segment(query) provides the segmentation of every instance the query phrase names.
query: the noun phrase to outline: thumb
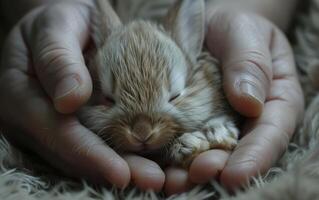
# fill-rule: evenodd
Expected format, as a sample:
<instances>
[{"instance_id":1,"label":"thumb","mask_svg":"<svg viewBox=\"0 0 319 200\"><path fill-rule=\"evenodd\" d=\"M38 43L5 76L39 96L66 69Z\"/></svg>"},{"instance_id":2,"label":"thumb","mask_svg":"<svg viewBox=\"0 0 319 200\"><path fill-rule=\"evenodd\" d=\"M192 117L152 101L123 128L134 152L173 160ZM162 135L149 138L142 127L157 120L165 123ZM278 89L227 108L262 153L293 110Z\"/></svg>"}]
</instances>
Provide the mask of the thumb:
<instances>
[{"instance_id":1,"label":"thumb","mask_svg":"<svg viewBox=\"0 0 319 200\"><path fill-rule=\"evenodd\" d=\"M86 23L85 14L79 12L76 8L66 4L65 6L59 5L55 5L44 12L44 16L39 15L32 26L33 30L30 36L31 44L31 48L34 64L35 73L40 81L43 88L51 98L57 111L64 113L72 113L80 106L86 102L90 96L92 91L92 82L87 68L85 64L82 52L82 47L88 37L88 26Z\"/></svg>"},{"instance_id":2,"label":"thumb","mask_svg":"<svg viewBox=\"0 0 319 200\"><path fill-rule=\"evenodd\" d=\"M251 17L242 14L233 18L229 18L230 21L225 26L225 21L221 22L213 19L209 25L207 35L207 45L210 51L221 61L223 74L223 82L226 95L231 105L240 113L248 117L256 117L260 115L272 80L272 63L269 49L270 33L268 37L269 30L261 30L256 23L251 20Z\"/></svg>"}]
</instances>

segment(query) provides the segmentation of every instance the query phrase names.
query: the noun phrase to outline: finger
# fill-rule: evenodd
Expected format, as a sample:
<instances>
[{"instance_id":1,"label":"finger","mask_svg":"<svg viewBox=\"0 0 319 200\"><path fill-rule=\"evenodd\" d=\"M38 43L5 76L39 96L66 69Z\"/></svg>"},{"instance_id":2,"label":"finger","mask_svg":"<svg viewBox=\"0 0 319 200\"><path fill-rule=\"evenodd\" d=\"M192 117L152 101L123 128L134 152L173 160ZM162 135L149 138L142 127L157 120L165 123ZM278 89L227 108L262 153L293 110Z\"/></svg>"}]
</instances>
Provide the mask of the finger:
<instances>
[{"instance_id":1,"label":"finger","mask_svg":"<svg viewBox=\"0 0 319 200\"><path fill-rule=\"evenodd\" d=\"M296 113L284 103L273 101L275 102L267 102L263 113L258 122L252 122L252 131L248 132L246 136L241 139L236 149L230 157L228 162L221 175L221 183L230 189L234 189L237 187L247 184L250 178L266 172L274 163L286 148L289 141L289 136L293 132L294 126L290 124L296 122L294 118ZM285 110L283 113L281 109Z\"/></svg>"},{"instance_id":2,"label":"finger","mask_svg":"<svg viewBox=\"0 0 319 200\"><path fill-rule=\"evenodd\" d=\"M64 116L57 114L55 110L51 108L50 102L46 100L46 96L38 86L37 79L28 77L24 72L15 69L3 71L0 80L0 90L4 95L0 102L0 111L6 114L1 114L1 119L15 127L21 127L26 133L21 132L15 135L11 132L7 133L40 155L54 166L71 176L82 177L95 181L110 183L122 188L128 184L130 179L130 172L127 163L110 148L103 144L99 137L98 137L85 128L72 116Z\"/></svg>"},{"instance_id":3,"label":"finger","mask_svg":"<svg viewBox=\"0 0 319 200\"><path fill-rule=\"evenodd\" d=\"M289 43L285 35L277 28L274 28L272 42L270 45L273 61L273 80L277 82L273 86L273 90L274 92L270 98L274 97L274 98L278 97L285 101L285 102L296 110L298 116L298 122L303 118L304 108L304 97L298 77L295 65L295 61L293 56L293 52ZM280 86L278 89L274 88L276 84ZM285 93L281 93L283 89L287 89ZM282 90L279 89L282 88Z\"/></svg>"},{"instance_id":4,"label":"finger","mask_svg":"<svg viewBox=\"0 0 319 200\"><path fill-rule=\"evenodd\" d=\"M131 172L131 180L134 184L134 185L143 190L153 190L157 192L161 191L165 181L165 175L164 173L158 165L154 162L145 158L138 156L133 155L129 155L124 157L124 158L127 162L130 168Z\"/></svg>"},{"instance_id":5,"label":"finger","mask_svg":"<svg viewBox=\"0 0 319 200\"><path fill-rule=\"evenodd\" d=\"M262 111L263 105L264 102L268 93L272 78L272 71L271 56L269 50L269 46L271 33L270 26L260 19L260 24L257 23L251 20L251 17L257 17L244 14L238 14L240 15L220 16L214 16L209 24L206 39L207 37L207 45L210 51L221 61L223 73L223 79L224 87L228 100L235 109L243 115L250 117L254 117L259 116Z\"/></svg>"},{"instance_id":6,"label":"finger","mask_svg":"<svg viewBox=\"0 0 319 200\"><path fill-rule=\"evenodd\" d=\"M273 65L274 67L274 78L271 87L270 94L266 101L264 111L260 117L248 121L248 125L247 134L240 141L238 146L232 154L221 175L221 182L228 188L233 189L247 183L250 177L265 173L278 159L285 150L294 131L296 126L302 117L303 107L303 97L301 88L297 80L292 53L288 43L282 34L276 30L271 46L274 59Z\"/></svg>"},{"instance_id":7,"label":"finger","mask_svg":"<svg viewBox=\"0 0 319 200\"><path fill-rule=\"evenodd\" d=\"M192 163L189 170L189 176L190 180L194 183L201 184L209 182L211 180L218 178L221 172L225 166L229 156L229 153L225 151L217 149L212 149L214 150L207 151L197 156Z\"/></svg>"},{"instance_id":8,"label":"finger","mask_svg":"<svg viewBox=\"0 0 319 200\"><path fill-rule=\"evenodd\" d=\"M187 171L183 169L170 167L171 168L169 168L165 170L166 178L164 189L165 192L168 196L171 195L185 192L187 191L193 187L193 185L189 180Z\"/></svg>"},{"instance_id":9,"label":"finger","mask_svg":"<svg viewBox=\"0 0 319 200\"><path fill-rule=\"evenodd\" d=\"M69 113L73 112L80 106L87 101L91 94L92 88L92 82L82 54L82 50L87 42L89 37L89 26L87 22L89 18L89 10L69 3L55 5L43 10L41 17L37 17L33 24L27 24L23 30L27 39L28 45L31 49L35 71L42 85L47 93L51 98L57 111L64 113Z\"/></svg>"}]
</instances>

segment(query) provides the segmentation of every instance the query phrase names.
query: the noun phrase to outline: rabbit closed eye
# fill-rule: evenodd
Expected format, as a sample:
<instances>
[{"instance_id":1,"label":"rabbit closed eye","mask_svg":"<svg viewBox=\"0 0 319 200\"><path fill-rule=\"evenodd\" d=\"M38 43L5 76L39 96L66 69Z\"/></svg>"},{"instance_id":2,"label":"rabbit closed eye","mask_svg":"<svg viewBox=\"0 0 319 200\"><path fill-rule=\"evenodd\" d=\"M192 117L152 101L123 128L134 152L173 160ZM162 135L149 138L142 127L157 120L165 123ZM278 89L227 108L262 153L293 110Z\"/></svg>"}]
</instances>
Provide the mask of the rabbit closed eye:
<instances>
[{"instance_id":1,"label":"rabbit closed eye","mask_svg":"<svg viewBox=\"0 0 319 200\"><path fill-rule=\"evenodd\" d=\"M119 151L148 152L159 152L166 154L165 158L170 158L178 164L187 165L198 154L212 148L220 148L230 150L236 145L239 132L235 124L236 116L228 104L224 96L221 84L221 74L216 61L207 53L203 52L204 28L204 0L179 0L168 13L163 24L159 25L146 21L133 21L126 25L122 25L116 14L110 11L106 1L98 0L94 19L93 36L97 49L89 65L92 76L97 80L94 85L94 92L90 102L79 111L79 117L82 123L105 140L107 144Z\"/></svg>"}]
</instances>

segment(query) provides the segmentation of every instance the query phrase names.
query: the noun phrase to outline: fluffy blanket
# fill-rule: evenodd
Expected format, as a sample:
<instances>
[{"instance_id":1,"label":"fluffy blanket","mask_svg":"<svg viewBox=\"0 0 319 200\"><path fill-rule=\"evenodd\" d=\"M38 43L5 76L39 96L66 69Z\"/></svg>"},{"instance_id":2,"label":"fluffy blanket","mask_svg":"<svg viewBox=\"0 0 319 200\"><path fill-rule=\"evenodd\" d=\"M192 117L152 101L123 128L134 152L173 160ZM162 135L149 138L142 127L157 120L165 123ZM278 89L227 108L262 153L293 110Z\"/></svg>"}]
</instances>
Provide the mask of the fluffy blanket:
<instances>
[{"instance_id":1,"label":"fluffy blanket","mask_svg":"<svg viewBox=\"0 0 319 200\"><path fill-rule=\"evenodd\" d=\"M306 13L299 14L296 20L296 26L291 34L294 35L294 47L300 79L305 93L305 97L307 104L305 117L303 122L296 131L296 134L283 158L278 162L276 167L272 168L266 175L255 179L250 187L234 196L229 196L213 182L205 186L199 186L189 192L171 197L168 199L199 199L248 200L264 199L293 200L312 200L319 199L319 155L309 160L310 155L314 148L319 142L318 138L319 130L319 96L316 96L319 79L315 80L319 74L319 0L312 0ZM60 176L49 170L44 170L41 161L37 158L32 158L11 146L2 136L0 139L0 199L5 200L18 200L22 199L29 200L60 200L64 199L81 200L88 200L137 199L164 199L165 197L161 194L155 194L151 192L143 193L133 188L126 191L119 191L115 189L107 188L94 188L90 186L85 182L78 182L72 181ZM141 6L136 6L136 8L141 9L149 4L146 3ZM119 13L121 13L121 1L118 1ZM39 170L39 165L42 170Z\"/></svg>"}]
</instances>

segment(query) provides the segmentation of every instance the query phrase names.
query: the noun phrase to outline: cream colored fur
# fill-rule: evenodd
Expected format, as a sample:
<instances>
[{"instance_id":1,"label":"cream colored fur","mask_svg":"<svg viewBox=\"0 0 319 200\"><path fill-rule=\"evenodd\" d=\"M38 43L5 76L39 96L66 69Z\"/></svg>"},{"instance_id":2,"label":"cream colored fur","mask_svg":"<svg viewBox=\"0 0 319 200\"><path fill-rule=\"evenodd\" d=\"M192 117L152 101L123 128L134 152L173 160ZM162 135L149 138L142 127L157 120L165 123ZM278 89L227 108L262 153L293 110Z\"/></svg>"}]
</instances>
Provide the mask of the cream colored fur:
<instances>
[{"instance_id":1,"label":"cream colored fur","mask_svg":"<svg viewBox=\"0 0 319 200\"><path fill-rule=\"evenodd\" d=\"M222 89L220 68L217 61L207 53L203 52L205 15L204 0L187 0L177 1L164 17L163 23L157 24L152 21L132 19L128 24L122 24L115 13L108 13L107 5L103 6L107 0L96 0L98 8L93 17L93 29L92 34L97 47L96 51L89 65L93 77L97 80L94 84L95 89L91 99L102 99L102 102L90 103L79 111L80 121L87 127L96 133L117 151L134 151L143 152L152 150L159 151L163 154L163 160L186 166L200 153L213 148L231 150L236 146L239 132L235 122L237 116L226 100ZM113 29L107 27L110 22ZM103 101L107 96L108 102ZM115 19L113 23L110 19Z\"/></svg>"}]
</instances>

